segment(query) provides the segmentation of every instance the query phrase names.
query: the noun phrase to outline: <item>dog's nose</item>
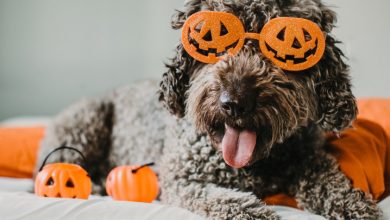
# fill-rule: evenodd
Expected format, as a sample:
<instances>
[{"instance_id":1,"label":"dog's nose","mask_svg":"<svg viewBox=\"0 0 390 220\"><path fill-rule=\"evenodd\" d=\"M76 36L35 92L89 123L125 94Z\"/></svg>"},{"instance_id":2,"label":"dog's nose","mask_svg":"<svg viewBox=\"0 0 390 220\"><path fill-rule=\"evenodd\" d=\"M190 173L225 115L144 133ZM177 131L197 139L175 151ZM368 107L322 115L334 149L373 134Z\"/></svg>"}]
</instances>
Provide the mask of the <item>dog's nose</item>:
<instances>
[{"instance_id":1,"label":"dog's nose","mask_svg":"<svg viewBox=\"0 0 390 220\"><path fill-rule=\"evenodd\" d=\"M254 106L254 102L247 97L243 98L245 99L240 99L234 98L226 92L223 92L220 97L219 101L222 108L224 112L226 112L229 116L233 116L238 117L236 116L241 116L246 113L247 113L252 110Z\"/></svg>"}]
</instances>

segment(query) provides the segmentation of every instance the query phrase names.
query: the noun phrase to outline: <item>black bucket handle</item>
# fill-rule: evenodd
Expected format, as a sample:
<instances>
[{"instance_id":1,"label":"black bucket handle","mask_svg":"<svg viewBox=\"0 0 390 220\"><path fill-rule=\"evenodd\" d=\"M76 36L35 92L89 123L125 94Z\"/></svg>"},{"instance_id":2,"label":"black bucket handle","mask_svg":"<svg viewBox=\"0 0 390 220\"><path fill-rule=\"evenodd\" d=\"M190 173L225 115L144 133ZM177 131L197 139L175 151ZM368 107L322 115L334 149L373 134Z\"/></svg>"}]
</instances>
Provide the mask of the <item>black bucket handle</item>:
<instances>
[{"instance_id":1,"label":"black bucket handle","mask_svg":"<svg viewBox=\"0 0 390 220\"><path fill-rule=\"evenodd\" d=\"M75 151L76 152L80 155L85 163L86 163L86 159L82 153L83 152L81 152L77 149L73 147L69 147L64 145L62 146L57 148L51 151L45 158L40 168L39 167L39 172L41 171L46 164L46 163L48 159L53 153L57 151L66 149Z\"/></svg>"}]
</instances>

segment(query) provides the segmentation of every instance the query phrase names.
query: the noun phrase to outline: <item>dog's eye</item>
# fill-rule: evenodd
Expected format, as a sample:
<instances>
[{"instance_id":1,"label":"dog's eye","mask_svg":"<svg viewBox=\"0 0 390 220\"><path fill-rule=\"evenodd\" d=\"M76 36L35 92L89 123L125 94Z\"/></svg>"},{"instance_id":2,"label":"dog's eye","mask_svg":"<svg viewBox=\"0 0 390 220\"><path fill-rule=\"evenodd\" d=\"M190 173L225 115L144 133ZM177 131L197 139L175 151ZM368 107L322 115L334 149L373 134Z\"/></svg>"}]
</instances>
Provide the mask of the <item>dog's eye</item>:
<instances>
[{"instance_id":1,"label":"dog's eye","mask_svg":"<svg viewBox=\"0 0 390 220\"><path fill-rule=\"evenodd\" d=\"M196 32L200 33L201 29L203 25L203 22L202 22L198 24L194 29Z\"/></svg>"},{"instance_id":2,"label":"dog's eye","mask_svg":"<svg viewBox=\"0 0 390 220\"><path fill-rule=\"evenodd\" d=\"M312 40L312 38L310 34L304 29L303 28L303 32L305 37L305 41L308 42L308 41Z\"/></svg>"},{"instance_id":3,"label":"dog's eye","mask_svg":"<svg viewBox=\"0 0 390 220\"><path fill-rule=\"evenodd\" d=\"M274 84L279 87L284 89L288 89L290 90L294 89L294 87L293 83L287 82L275 82Z\"/></svg>"}]
</instances>

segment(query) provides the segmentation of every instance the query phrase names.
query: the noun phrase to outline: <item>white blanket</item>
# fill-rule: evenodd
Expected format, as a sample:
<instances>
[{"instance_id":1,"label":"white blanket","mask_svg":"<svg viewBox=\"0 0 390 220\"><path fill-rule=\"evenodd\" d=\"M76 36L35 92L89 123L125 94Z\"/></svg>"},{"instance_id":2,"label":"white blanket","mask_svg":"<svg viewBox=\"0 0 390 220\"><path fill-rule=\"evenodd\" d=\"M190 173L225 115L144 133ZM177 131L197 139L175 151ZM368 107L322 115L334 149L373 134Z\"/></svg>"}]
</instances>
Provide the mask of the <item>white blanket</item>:
<instances>
[{"instance_id":1,"label":"white blanket","mask_svg":"<svg viewBox=\"0 0 390 220\"><path fill-rule=\"evenodd\" d=\"M35 219L43 220L48 219L52 220L61 219L97 219L102 220L107 219L125 219L148 220L177 220L196 220L202 218L186 210L176 207L164 205L156 203L151 204L131 202L122 202L114 201L109 197L91 196L88 200L70 199L44 198L36 196L31 192L33 185L33 181L29 179L0 178L0 219ZM324 218L310 213L287 207L279 206L269 206L275 211L285 220L323 220ZM390 198L386 199L379 204L385 214L385 219L390 220Z\"/></svg>"},{"instance_id":2,"label":"white blanket","mask_svg":"<svg viewBox=\"0 0 390 220\"><path fill-rule=\"evenodd\" d=\"M48 219L52 220L61 219L94 219L105 220L122 219L157 220L161 219L194 220L200 220L202 218L178 207L153 204L130 202L122 202L114 201L101 197L93 197L87 200L73 199L63 199L38 197L33 194L25 192L2 192L0 195L0 219L35 219L43 220Z\"/></svg>"}]
</instances>

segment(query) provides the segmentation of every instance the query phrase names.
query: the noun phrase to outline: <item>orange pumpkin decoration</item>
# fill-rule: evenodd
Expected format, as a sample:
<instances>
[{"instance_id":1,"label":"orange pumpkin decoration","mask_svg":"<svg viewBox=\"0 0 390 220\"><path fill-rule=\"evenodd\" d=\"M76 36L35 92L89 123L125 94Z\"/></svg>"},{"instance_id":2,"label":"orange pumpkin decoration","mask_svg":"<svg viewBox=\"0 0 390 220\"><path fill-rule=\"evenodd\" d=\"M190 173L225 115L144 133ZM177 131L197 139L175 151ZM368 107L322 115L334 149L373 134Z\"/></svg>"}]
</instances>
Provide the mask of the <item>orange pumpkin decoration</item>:
<instances>
[{"instance_id":1,"label":"orange pumpkin decoration","mask_svg":"<svg viewBox=\"0 0 390 220\"><path fill-rule=\"evenodd\" d=\"M280 17L272 19L265 25L260 33L245 33L244 27L240 20L232 14L224 12L202 11L194 14L189 17L183 26L182 35L182 41L183 47L187 52L191 56L198 61L206 63L217 63L225 54L232 55L236 55L243 46L245 39L254 39L259 41L260 49L262 53L276 65L283 69L291 71L299 71L307 69L315 65L322 57L325 50L325 37L320 28L313 22L309 20L301 18L285 17Z\"/></svg>"},{"instance_id":2,"label":"orange pumpkin decoration","mask_svg":"<svg viewBox=\"0 0 390 220\"><path fill-rule=\"evenodd\" d=\"M91 180L87 172L83 168L78 165L74 164L62 163L57 163L45 165L46 161L50 155L54 152L58 150L65 149L70 149L74 150L82 155L77 149L72 148L63 146L52 151L45 159L36 177L35 184L35 194L40 196L47 197L72 198L87 199L91 192L92 187ZM84 160L86 159L82 156Z\"/></svg>"},{"instance_id":3,"label":"orange pumpkin decoration","mask_svg":"<svg viewBox=\"0 0 390 220\"><path fill-rule=\"evenodd\" d=\"M113 169L109 174L106 181L106 188L107 194L111 196L116 200L123 200L139 202L145 202L149 203L156 199L159 191L159 188L157 176L153 170L149 166L154 164L152 163L139 166L120 166Z\"/></svg>"},{"instance_id":4,"label":"orange pumpkin decoration","mask_svg":"<svg viewBox=\"0 0 390 220\"><path fill-rule=\"evenodd\" d=\"M270 20L264 27L261 32L260 43L261 50L263 54L277 65L285 70L296 71L307 69L316 64L321 58L325 49L325 38L320 28L313 22L306 19L287 17L281 17Z\"/></svg>"},{"instance_id":5,"label":"orange pumpkin decoration","mask_svg":"<svg viewBox=\"0 0 390 220\"><path fill-rule=\"evenodd\" d=\"M244 43L244 39L245 31L239 19L231 14L223 12L198 12L190 16L183 27L182 36L182 40L183 46L187 52L191 54L191 56L200 61L206 63L215 63L227 53L232 55L237 53L242 47Z\"/></svg>"}]
</instances>

